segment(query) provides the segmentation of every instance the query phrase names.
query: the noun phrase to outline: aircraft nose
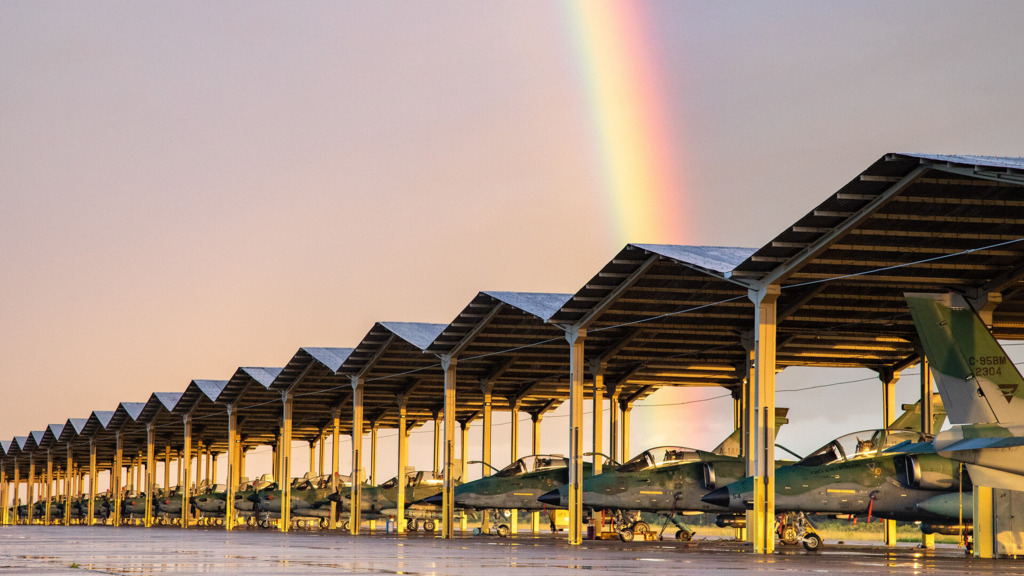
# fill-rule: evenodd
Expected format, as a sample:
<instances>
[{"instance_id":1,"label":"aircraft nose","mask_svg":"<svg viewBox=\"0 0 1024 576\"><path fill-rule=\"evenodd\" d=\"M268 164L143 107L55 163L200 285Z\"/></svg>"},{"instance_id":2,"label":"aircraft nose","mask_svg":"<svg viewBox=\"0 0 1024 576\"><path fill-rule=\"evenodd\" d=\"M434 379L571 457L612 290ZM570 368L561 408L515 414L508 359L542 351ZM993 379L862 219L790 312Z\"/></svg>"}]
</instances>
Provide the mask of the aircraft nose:
<instances>
[{"instance_id":1,"label":"aircraft nose","mask_svg":"<svg viewBox=\"0 0 1024 576\"><path fill-rule=\"evenodd\" d=\"M537 498L539 502L547 505L554 506L560 506L561 497L560 494L559 489L555 489L550 491L543 494Z\"/></svg>"},{"instance_id":2,"label":"aircraft nose","mask_svg":"<svg viewBox=\"0 0 1024 576\"><path fill-rule=\"evenodd\" d=\"M437 494L423 499L422 502L429 504L438 506L443 505L443 493L439 493Z\"/></svg>"},{"instance_id":3,"label":"aircraft nose","mask_svg":"<svg viewBox=\"0 0 1024 576\"><path fill-rule=\"evenodd\" d=\"M730 499L730 493L727 487L722 487L708 493L701 498L702 501L709 504L725 508L729 507Z\"/></svg>"}]
</instances>

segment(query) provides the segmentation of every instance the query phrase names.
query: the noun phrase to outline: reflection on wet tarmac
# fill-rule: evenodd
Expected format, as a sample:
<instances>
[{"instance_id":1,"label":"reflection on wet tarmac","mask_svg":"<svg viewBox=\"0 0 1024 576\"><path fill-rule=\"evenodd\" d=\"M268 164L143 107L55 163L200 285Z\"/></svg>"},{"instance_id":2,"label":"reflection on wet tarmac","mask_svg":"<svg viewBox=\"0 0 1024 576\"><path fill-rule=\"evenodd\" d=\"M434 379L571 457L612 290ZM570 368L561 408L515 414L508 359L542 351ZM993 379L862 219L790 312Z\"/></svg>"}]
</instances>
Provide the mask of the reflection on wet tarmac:
<instances>
[{"instance_id":1,"label":"reflection on wet tarmac","mask_svg":"<svg viewBox=\"0 0 1024 576\"><path fill-rule=\"evenodd\" d=\"M523 535L509 540L492 537L466 537L447 541L424 535L378 535L354 537L324 532L282 534L260 531L186 530L167 528L18 526L0 528L0 572L3 576L99 573L130 575L199 574L259 576L263 575L374 574L457 575L485 576L510 572L556 576L581 572L617 575L632 573L741 575L780 574L883 575L887 574L978 575L1019 573L1023 565L1015 560L974 560L955 547L942 547L931 553L906 545L893 550L869 546L829 546L821 553L793 552L765 557L750 554L741 543L701 538L688 543L593 541L571 549L562 537Z\"/></svg>"}]
</instances>

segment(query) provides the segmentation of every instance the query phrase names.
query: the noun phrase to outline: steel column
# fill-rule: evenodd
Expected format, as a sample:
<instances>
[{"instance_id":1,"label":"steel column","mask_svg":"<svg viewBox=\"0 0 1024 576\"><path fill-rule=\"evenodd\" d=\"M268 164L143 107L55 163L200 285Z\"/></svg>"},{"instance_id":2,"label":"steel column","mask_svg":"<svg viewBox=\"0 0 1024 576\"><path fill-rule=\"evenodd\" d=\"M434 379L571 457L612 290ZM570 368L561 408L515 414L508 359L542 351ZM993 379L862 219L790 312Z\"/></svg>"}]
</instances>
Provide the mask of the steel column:
<instances>
[{"instance_id":1,"label":"steel column","mask_svg":"<svg viewBox=\"0 0 1024 576\"><path fill-rule=\"evenodd\" d=\"M123 462L123 445L122 432L119 430L115 432L115 444L114 467L117 473L113 473L111 491L114 499L113 506L113 526L121 526L121 513Z\"/></svg>"},{"instance_id":2,"label":"steel column","mask_svg":"<svg viewBox=\"0 0 1024 576\"><path fill-rule=\"evenodd\" d=\"M67 446L65 483L65 496L66 502L64 516L64 526L70 526L70 515L72 491L73 450L70 441ZM17 460L15 460L15 487L17 484Z\"/></svg>"},{"instance_id":3,"label":"steel column","mask_svg":"<svg viewBox=\"0 0 1024 576\"><path fill-rule=\"evenodd\" d=\"M456 371L457 359L446 355L441 357L441 364L444 374L444 398L443 402L444 426L444 458L443 481L442 516L442 537L448 539L453 538L454 528L454 498L455 478L453 469L454 463L454 440L456 417Z\"/></svg>"},{"instance_id":4,"label":"steel column","mask_svg":"<svg viewBox=\"0 0 1024 576\"><path fill-rule=\"evenodd\" d=\"M146 424L147 432L146 473L146 484L145 503L146 507L144 519L144 523L145 527L151 527L153 520L152 512L154 491L156 480L155 447L155 420Z\"/></svg>"},{"instance_id":5,"label":"steel column","mask_svg":"<svg viewBox=\"0 0 1024 576\"><path fill-rule=\"evenodd\" d=\"M883 421L884 427L890 426L895 419L896 402L895 401L895 385L898 381L900 377L900 372L881 372L880 377L882 385L883 407ZM884 533L883 540L885 545L891 547L895 546L897 541L896 526L896 520L883 520Z\"/></svg>"},{"instance_id":6,"label":"steel column","mask_svg":"<svg viewBox=\"0 0 1024 576\"><path fill-rule=\"evenodd\" d=\"M53 466L52 449L48 448L47 453L46 485L45 490L44 521L44 525L50 525L51 521L51 502L53 495L52 491L53 475Z\"/></svg>"},{"instance_id":7,"label":"steel column","mask_svg":"<svg viewBox=\"0 0 1024 576\"><path fill-rule=\"evenodd\" d=\"M364 473L362 462L363 418L363 405L364 381L362 377L354 376L351 379L353 411L352 444L352 482L350 514L350 533L357 536L360 532L361 516L361 502L362 484Z\"/></svg>"},{"instance_id":8,"label":"steel column","mask_svg":"<svg viewBox=\"0 0 1024 576\"><path fill-rule=\"evenodd\" d=\"M407 398L402 394L397 400L399 411L398 436L398 470L397 474L398 482L396 524L396 532L401 533L405 532L406 480L405 474L408 463L408 440L409 436L407 428Z\"/></svg>"},{"instance_id":9,"label":"steel column","mask_svg":"<svg viewBox=\"0 0 1024 576\"><path fill-rule=\"evenodd\" d=\"M601 474L603 461L601 454L603 450L603 420L604 374L607 364L597 361L590 361L590 368L592 379L592 397L593 412L592 416L593 440L593 475Z\"/></svg>"},{"instance_id":10,"label":"steel column","mask_svg":"<svg viewBox=\"0 0 1024 576\"><path fill-rule=\"evenodd\" d=\"M28 525L32 525L34 521L34 503L36 490L34 456L34 452L29 453L29 471L27 479L26 477L27 522Z\"/></svg>"},{"instance_id":11,"label":"steel column","mask_svg":"<svg viewBox=\"0 0 1024 576\"><path fill-rule=\"evenodd\" d=\"M441 411L434 411L433 416L433 472L435 476L441 471L441 464L440 462L443 449L441 443L441 416L443 412L443 408Z\"/></svg>"},{"instance_id":12,"label":"steel column","mask_svg":"<svg viewBox=\"0 0 1024 576\"><path fill-rule=\"evenodd\" d=\"M460 446L460 458L461 462L460 475L462 482L467 482L468 474L468 437L469 421L463 421L459 423L461 427ZM468 514L462 514L460 522L460 529L465 533L468 528Z\"/></svg>"},{"instance_id":13,"label":"steel column","mask_svg":"<svg viewBox=\"0 0 1024 576\"><path fill-rule=\"evenodd\" d=\"M569 545L581 545L583 532L582 522L583 516L581 483L583 478L582 440L584 381L584 342L586 331L572 326L566 332L566 338L570 347L569 367L570 379L570 405L568 481Z\"/></svg>"},{"instance_id":14,"label":"steel column","mask_svg":"<svg viewBox=\"0 0 1024 576\"><path fill-rule=\"evenodd\" d=\"M331 409L332 421L332 467L331 480L332 490L337 494L342 487L338 482L339 477L340 455L340 448L339 444L340 432L340 405ZM336 530L339 509L338 503L332 500L331 505L329 522L328 526L330 530Z\"/></svg>"},{"instance_id":15,"label":"steel column","mask_svg":"<svg viewBox=\"0 0 1024 576\"><path fill-rule=\"evenodd\" d=\"M181 525L183 529L189 527L190 521L191 473L192 447L192 418L190 413L183 416L183 437L184 435L182 454L182 480L180 493L182 501L181 508Z\"/></svg>"},{"instance_id":16,"label":"steel column","mask_svg":"<svg viewBox=\"0 0 1024 576\"><path fill-rule=\"evenodd\" d=\"M608 401L610 413L609 420L609 446L608 448L610 457L620 463L625 461L621 453L619 440L620 428L620 419L619 398L622 391L617 387L610 391Z\"/></svg>"},{"instance_id":17,"label":"steel column","mask_svg":"<svg viewBox=\"0 0 1024 576\"><path fill-rule=\"evenodd\" d=\"M481 478L490 475L493 471L487 466L492 465L491 457L492 435L492 402L493 382L487 379L481 379L481 390L483 397L482 425L481 470ZM481 531L485 533L489 533L490 523L490 510L484 510L482 514L481 525Z\"/></svg>"},{"instance_id":18,"label":"steel column","mask_svg":"<svg viewBox=\"0 0 1024 576\"><path fill-rule=\"evenodd\" d=\"M281 532L288 532L291 524L290 508L291 502L291 463L292 421L293 395L290 389L282 392L282 435L279 450L281 458L281 476L277 479L282 491L281 506L281 520L279 528Z\"/></svg>"},{"instance_id":19,"label":"steel column","mask_svg":"<svg viewBox=\"0 0 1024 576\"><path fill-rule=\"evenodd\" d=\"M930 364L924 354L921 354L921 362L919 363L920 375L920 389L921 401L920 405L921 419L920 427L921 432L930 436L933 434L933 407L932 376ZM934 549L935 542L935 538L934 534L926 534L922 533L922 547L929 550Z\"/></svg>"},{"instance_id":20,"label":"steel column","mask_svg":"<svg viewBox=\"0 0 1024 576\"><path fill-rule=\"evenodd\" d=\"M532 435L531 450L533 454L540 454L540 425L543 415L539 412L531 415L532 419ZM534 511L531 515L531 533L538 534L540 530L540 511ZM600 407L600 403L595 405Z\"/></svg>"},{"instance_id":21,"label":"steel column","mask_svg":"<svg viewBox=\"0 0 1024 576\"><path fill-rule=\"evenodd\" d=\"M511 403L511 415L510 462L515 462L518 458L519 420L519 414L520 400L513 400ZM510 509L510 534L518 534L518 509Z\"/></svg>"},{"instance_id":22,"label":"steel column","mask_svg":"<svg viewBox=\"0 0 1024 576\"><path fill-rule=\"evenodd\" d=\"M752 513L748 514L748 539L752 541L755 553L770 554L774 551L775 484L774 431L775 392L777 300L781 291L779 285L768 285L759 290L750 290L748 296L755 306L754 331L754 363L752 375L748 421L752 424L747 432L750 436L750 453L746 455L748 474L754 477L754 500Z\"/></svg>"},{"instance_id":23,"label":"steel column","mask_svg":"<svg viewBox=\"0 0 1024 576\"><path fill-rule=\"evenodd\" d=\"M225 527L228 532L235 528L236 514L234 501L236 488L240 481L237 463L240 450L237 423L237 411L234 405L228 403L226 410L228 420L227 455L226 501L225 516Z\"/></svg>"}]
</instances>

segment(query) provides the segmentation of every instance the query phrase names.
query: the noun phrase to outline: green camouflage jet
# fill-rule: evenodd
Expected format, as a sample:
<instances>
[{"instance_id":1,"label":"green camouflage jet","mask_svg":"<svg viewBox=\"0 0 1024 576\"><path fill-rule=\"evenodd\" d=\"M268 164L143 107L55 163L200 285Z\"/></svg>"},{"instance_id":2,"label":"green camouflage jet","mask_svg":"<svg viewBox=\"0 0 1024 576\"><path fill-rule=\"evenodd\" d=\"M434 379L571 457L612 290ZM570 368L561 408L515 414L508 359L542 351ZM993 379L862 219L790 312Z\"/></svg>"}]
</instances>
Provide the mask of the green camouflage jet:
<instances>
[{"instance_id":1,"label":"green camouflage jet","mask_svg":"<svg viewBox=\"0 0 1024 576\"><path fill-rule=\"evenodd\" d=\"M549 505L539 501L538 497L551 491L568 482L568 460L562 455L552 455L531 455L520 458L493 474L455 487L455 506L462 508L485 510L515 510L542 511ZM439 506L442 502L442 494L437 494L420 501L425 503ZM583 475L584 479L592 475L593 465L586 461L583 465ZM497 529L499 536L507 536L511 529L505 524L499 524Z\"/></svg>"},{"instance_id":2,"label":"green camouflage jet","mask_svg":"<svg viewBox=\"0 0 1024 576\"><path fill-rule=\"evenodd\" d=\"M1011 490L1024 490L1024 378L977 314L961 295L953 294L908 294L906 298L937 387L950 416L951 428L936 435L934 445L939 454L966 464L971 477L980 485Z\"/></svg>"},{"instance_id":3,"label":"green camouflage jet","mask_svg":"<svg viewBox=\"0 0 1024 576\"><path fill-rule=\"evenodd\" d=\"M670 521L678 528L674 536L679 540L690 540L694 533L677 519L685 512L722 512L721 508L702 501L702 497L718 485L728 484L745 476L745 464L740 455L740 431L736 430L711 452L676 446L666 446L648 449L618 467L583 480L581 487L584 507L593 510L616 511L615 526L621 540L632 541L635 532L649 532L650 526L630 511L653 512L665 518L664 529ZM568 502L568 485L564 485L540 497L539 501L553 506L566 507ZM787 408L777 408L775 422L776 430L787 422ZM738 523L738 518L723 518L722 522Z\"/></svg>"},{"instance_id":4,"label":"green camouflage jet","mask_svg":"<svg viewBox=\"0 0 1024 576\"><path fill-rule=\"evenodd\" d=\"M326 526L329 518L331 509L329 497L333 492L331 475L317 476L313 477L307 474L301 478L293 479L291 487L291 499L290 514L294 522L301 527L309 520L314 520L322 527ZM268 512L279 515L282 511L281 505L282 497L282 492L275 483L248 496L248 500L257 504L259 512ZM262 525L267 525L265 520Z\"/></svg>"},{"instance_id":5,"label":"green camouflage jet","mask_svg":"<svg viewBox=\"0 0 1024 576\"><path fill-rule=\"evenodd\" d=\"M965 475L961 478L958 464L933 452L924 435L917 431L891 428L858 432L834 439L795 464L777 469L775 475L775 512L787 512L877 516L886 519L912 521L925 520L940 523L949 519L945 516L932 514L916 506L940 493L970 490L970 480ZM711 492L702 498L706 502L738 512L750 509L753 497L753 479L748 477ZM783 525L782 542L789 544L801 540L807 550L817 550L821 545L821 538L809 522L793 526Z\"/></svg>"},{"instance_id":6,"label":"green camouflage jet","mask_svg":"<svg viewBox=\"0 0 1024 576\"><path fill-rule=\"evenodd\" d=\"M421 525L428 532L434 531L441 516L439 505L415 502L437 494L442 487L442 475L429 472L409 470L405 475L405 517L407 521L407 528L411 531L417 531ZM363 485L361 492L361 516L365 519L378 519L397 515L398 495L398 479L397 475L379 486ZM348 513L351 509L351 485L347 484L328 498L339 503L342 511Z\"/></svg>"}]
</instances>

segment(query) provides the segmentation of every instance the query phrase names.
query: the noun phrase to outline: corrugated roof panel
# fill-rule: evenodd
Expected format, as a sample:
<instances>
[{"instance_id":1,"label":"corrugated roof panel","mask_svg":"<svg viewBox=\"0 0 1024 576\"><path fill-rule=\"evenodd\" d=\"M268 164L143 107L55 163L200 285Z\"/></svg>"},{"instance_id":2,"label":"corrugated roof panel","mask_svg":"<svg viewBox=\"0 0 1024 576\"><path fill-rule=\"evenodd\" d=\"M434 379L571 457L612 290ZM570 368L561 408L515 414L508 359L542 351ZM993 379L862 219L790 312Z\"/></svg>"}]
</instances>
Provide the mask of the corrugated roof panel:
<instances>
[{"instance_id":1,"label":"corrugated roof panel","mask_svg":"<svg viewBox=\"0 0 1024 576\"><path fill-rule=\"evenodd\" d=\"M64 424L51 424L47 427L55 438L59 438L63 432Z\"/></svg>"},{"instance_id":2,"label":"corrugated roof panel","mask_svg":"<svg viewBox=\"0 0 1024 576\"><path fill-rule=\"evenodd\" d=\"M104 428L106 428L114 414L114 411L94 411L93 414Z\"/></svg>"},{"instance_id":3,"label":"corrugated roof panel","mask_svg":"<svg viewBox=\"0 0 1024 576\"><path fill-rule=\"evenodd\" d=\"M1024 157L1007 157L976 155L956 155L934 154L906 153L899 153L899 155L942 162L946 162L976 166L984 166L996 168L1000 168L1019 169L1024 170Z\"/></svg>"},{"instance_id":4,"label":"corrugated roof panel","mask_svg":"<svg viewBox=\"0 0 1024 576\"><path fill-rule=\"evenodd\" d=\"M353 348L339 348L317 347L302 347L303 350L319 362L332 371L336 372L353 351Z\"/></svg>"},{"instance_id":5,"label":"corrugated roof panel","mask_svg":"<svg viewBox=\"0 0 1024 576\"><path fill-rule=\"evenodd\" d=\"M24 450L28 442L28 436L18 436L13 439L17 444L19 450Z\"/></svg>"},{"instance_id":6,"label":"corrugated roof panel","mask_svg":"<svg viewBox=\"0 0 1024 576\"><path fill-rule=\"evenodd\" d=\"M425 350L444 330L448 326L444 324L422 323L412 322L382 322L379 324L407 342L415 346L421 350Z\"/></svg>"},{"instance_id":7,"label":"corrugated roof panel","mask_svg":"<svg viewBox=\"0 0 1024 576\"><path fill-rule=\"evenodd\" d=\"M123 402L120 404L133 421L137 420L142 411L145 407L147 403L135 402Z\"/></svg>"},{"instance_id":8,"label":"corrugated roof panel","mask_svg":"<svg viewBox=\"0 0 1024 576\"><path fill-rule=\"evenodd\" d=\"M630 244L644 250L687 264L723 274L731 271L757 251L753 248L676 245L644 244Z\"/></svg>"},{"instance_id":9,"label":"corrugated roof panel","mask_svg":"<svg viewBox=\"0 0 1024 576\"><path fill-rule=\"evenodd\" d=\"M194 380L192 381L211 401L215 401L228 383L226 380Z\"/></svg>"},{"instance_id":10,"label":"corrugated roof panel","mask_svg":"<svg viewBox=\"0 0 1024 576\"><path fill-rule=\"evenodd\" d=\"M154 395L168 411L172 411L177 404L183 393L170 393L164 392L162 393L154 393Z\"/></svg>"},{"instance_id":11,"label":"corrugated roof panel","mask_svg":"<svg viewBox=\"0 0 1024 576\"><path fill-rule=\"evenodd\" d=\"M12 441L0 441L0 447L2 447L2 450L4 454L6 454L10 452L11 444L12 446Z\"/></svg>"},{"instance_id":12,"label":"corrugated roof panel","mask_svg":"<svg viewBox=\"0 0 1024 576\"><path fill-rule=\"evenodd\" d=\"M89 420L86 418L73 418L68 420L72 424L72 428L76 435L81 433Z\"/></svg>"},{"instance_id":13,"label":"corrugated roof panel","mask_svg":"<svg viewBox=\"0 0 1024 576\"><path fill-rule=\"evenodd\" d=\"M573 294L518 292L492 291L485 291L484 294L529 313L545 321L553 315L572 298Z\"/></svg>"},{"instance_id":14,"label":"corrugated roof panel","mask_svg":"<svg viewBox=\"0 0 1024 576\"><path fill-rule=\"evenodd\" d=\"M30 433L34 440L37 446L41 444L45 433L44 429L43 431L33 431Z\"/></svg>"}]
</instances>

